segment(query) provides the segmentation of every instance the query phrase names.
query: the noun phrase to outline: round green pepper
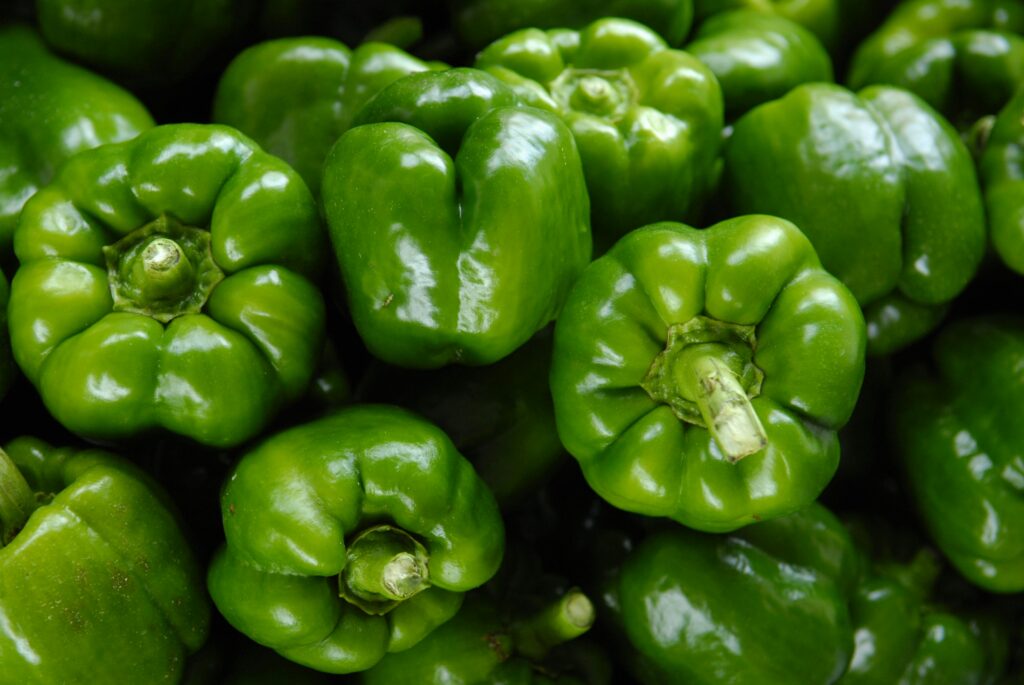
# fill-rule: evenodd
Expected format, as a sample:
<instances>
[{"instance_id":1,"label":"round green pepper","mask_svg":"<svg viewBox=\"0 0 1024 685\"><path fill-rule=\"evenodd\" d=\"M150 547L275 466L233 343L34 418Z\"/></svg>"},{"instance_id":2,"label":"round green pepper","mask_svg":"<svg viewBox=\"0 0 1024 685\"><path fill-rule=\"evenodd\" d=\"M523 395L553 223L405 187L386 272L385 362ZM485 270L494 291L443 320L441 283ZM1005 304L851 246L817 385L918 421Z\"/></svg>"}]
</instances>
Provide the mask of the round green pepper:
<instances>
[{"instance_id":1,"label":"round green pepper","mask_svg":"<svg viewBox=\"0 0 1024 685\"><path fill-rule=\"evenodd\" d=\"M985 250L986 232L982 200L971 156L951 126L919 98L903 90L878 85L855 94L836 85L810 84L798 87L784 97L754 109L739 120L726 147L726 189L735 212L764 212L794 221L810 238L824 266L847 285L864 308L870 353L889 354L923 336L940 321L948 304L972 280ZM768 178L786 180L766 184Z\"/></svg>"},{"instance_id":2,"label":"round green pepper","mask_svg":"<svg viewBox=\"0 0 1024 685\"><path fill-rule=\"evenodd\" d=\"M22 207L38 188L50 182L60 164L78 152L105 144L127 140L153 126L153 121L143 105L128 92L96 75L62 60L49 53L37 35L25 26L0 27L0 155L4 169L0 176L0 265L7 265L14 232Z\"/></svg>"},{"instance_id":3,"label":"round green pepper","mask_svg":"<svg viewBox=\"0 0 1024 685\"><path fill-rule=\"evenodd\" d=\"M220 499L227 544L216 555L208 573L208 587L216 606L236 629L297 663L330 673L348 673L369 669L388 653L410 648L458 612L463 593L486 582L500 567L504 546L504 527L494 498L442 431L425 421L394 407L361 405L278 434L245 455L228 478Z\"/></svg>"},{"instance_id":4,"label":"round green pepper","mask_svg":"<svg viewBox=\"0 0 1024 685\"><path fill-rule=\"evenodd\" d=\"M908 487L931 537L954 566L971 582L989 591L1007 593L1024 591L1024 466L1019 447L1024 439L1024 426L1017 411L1024 398L1020 369L1024 367L1024 323L1018 319L1000 318L963 319L942 329L932 348L933 370L912 369L896 382L890 413L896 451L904 466Z\"/></svg>"},{"instance_id":5,"label":"round green pepper","mask_svg":"<svg viewBox=\"0 0 1024 685\"><path fill-rule=\"evenodd\" d=\"M470 365L491 364L514 351L557 316L573 282L591 258L589 203L579 156L570 131L553 114L521 105L514 91L487 73L469 68L411 74L385 88L364 107L353 127L333 146L325 165L322 190L325 212L354 323L371 353L392 364L430 369L454 362Z\"/></svg>"},{"instance_id":6,"label":"round green pepper","mask_svg":"<svg viewBox=\"0 0 1024 685\"><path fill-rule=\"evenodd\" d=\"M21 264L11 286L9 321L14 357L55 418L78 435L105 440L124 438L161 427L213 446L233 446L259 433L282 404L302 396L323 346L325 307L312 278L320 271L325 241L314 201L301 179L283 162L260 151L254 143L229 127L181 124L154 128L133 140L84 152L65 163L51 184L36 194L22 212L14 246Z\"/></svg>"},{"instance_id":7,"label":"round green pepper","mask_svg":"<svg viewBox=\"0 0 1024 685\"><path fill-rule=\"evenodd\" d=\"M569 126L579 148L591 203L591 219L597 251L602 253L622 234L653 221L694 218L717 181L723 115L722 92L713 74L693 55L669 48L657 34L636 22L620 19L600 19L580 31L528 29L511 34L488 46L478 55L476 64L514 88L526 103L556 113Z\"/></svg>"},{"instance_id":8,"label":"round green pepper","mask_svg":"<svg viewBox=\"0 0 1024 685\"><path fill-rule=\"evenodd\" d=\"M379 43L366 43L352 51L339 41L320 37L300 37L267 41L244 50L231 62L219 82L213 108L213 121L232 126L250 136L267 151L284 159L301 175L315 195L319 195L323 164L331 145L347 130L361 107L385 86L407 74L435 68L395 47Z\"/></svg>"},{"instance_id":9,"label":"round green pepper","mask_svg":"<svg viewBox=\"0 0 1024 685\"><path fill-rule=\"evenodd\" d=\"M125 460L97 450L56 449L37 439L18 438L0 452L0 617L0 657L2 682L26 684L122 682L177 682L184 670L186 657L202 645L208 632L209 610L199 569L165 496L158 486Z\"/></svg>"},{"instance_id":10,"label":"round green pepper","mask_svg":"<svg viewBox=\"0 0 1024 685\"><path fill-rule=\"evenodd\" d=\"M834 474L840 457L836 432L851 416L864 373L865 334L862 313L848 290L822 268L809 241L794 224L773 217L749 216L731 219L701 231L678 224L656 224L631 233L583 273L557 323L550 380L559 435L596 492L618 508L651 516L665 516L701 531L727 531L799 510L815 500Z\"/></svg>"}]
</instances>

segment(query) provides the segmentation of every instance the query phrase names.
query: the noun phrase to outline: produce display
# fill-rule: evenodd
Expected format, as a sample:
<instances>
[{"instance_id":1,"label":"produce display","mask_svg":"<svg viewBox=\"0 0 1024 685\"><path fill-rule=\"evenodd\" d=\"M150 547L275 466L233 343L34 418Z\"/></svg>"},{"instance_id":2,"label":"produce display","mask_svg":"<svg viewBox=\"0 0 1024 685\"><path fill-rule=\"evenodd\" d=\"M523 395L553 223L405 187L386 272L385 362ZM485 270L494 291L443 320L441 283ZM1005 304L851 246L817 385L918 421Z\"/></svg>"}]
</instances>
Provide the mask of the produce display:
<instances>
[{"instance_id":1,"label":"produce display","mask_svg":"<svg viewBox=\"0 0 1024 685\"><path fill-rule=\"evenodd\" d=\"M1019 685L1024 682L1024 122L1024 2L1020 0L377 0L371 3L276 0L12 0L0 4L0 685L289 685Z\"/></svg>"}]
</instances>

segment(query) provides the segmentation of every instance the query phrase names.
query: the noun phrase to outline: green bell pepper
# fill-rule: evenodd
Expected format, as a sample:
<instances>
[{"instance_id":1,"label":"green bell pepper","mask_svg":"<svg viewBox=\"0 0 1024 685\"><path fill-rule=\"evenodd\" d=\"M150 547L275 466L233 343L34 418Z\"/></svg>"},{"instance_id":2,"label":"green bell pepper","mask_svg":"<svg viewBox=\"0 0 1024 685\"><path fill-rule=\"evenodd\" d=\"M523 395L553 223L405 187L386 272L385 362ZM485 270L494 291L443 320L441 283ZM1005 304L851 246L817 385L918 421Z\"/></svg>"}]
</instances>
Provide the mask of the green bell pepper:
<instances>
[{"instance_id":1,"label":"green bell pepper","mask_svg":"<svg viewBox=\"0 0 1024 685\"><path fill-rule=\"evenodd\" d=\"M923 336L941 320L947 304L972 280L984 254L986 239L984 208L971 156L953 128L917 96L902 90L876 85L856 94L836 85L810 84L798 87L783 98L757 107L739 120L726 147L725 187L736 212L763 212L792 220L808 235L825 267L845 283L864 307L870 354L888 354ZM765 178L784 178L786 183L766 183Z\"/></svg>"},{"instance_id":2,"label":"green bell pepper","mask_svg":"<svg viewBox=\"0 0 1024 685\"><path fill-rule=\"evenodd\" d=\"M511 32L526 28L552 29L562 27L579 28L604 17L621 17L642 23L658 33L671 45L680 45L689 33L693 17L693 0L452 0L456 29L465 42L474 48L479 48Z\"/></svg>"},{"instance_id":3,"label":"green bell pepper","mask_svg":"<svg viewBox=\"0 0 1024 685\"><path fill-rule=\"evenodd\" d=\"M0 615L3 619L0 634L0 681L23 684L126 682L176 682L184 670L186 657L202 645L208 632L209 610L199 569L165 496L142 472L116 456L96 450L57 449L36 439L18 438L0 453Z\"/></svg>"},{"instance_id":4,"label":"green bell pepper","mask_svg":"<svg viewBox=\"0 0 1024 685\"><path fill-rule=\"evenodd\" d=\"M857 576L858 556L846 530L825 508L815 504L797 514L752 526L727 536L708 535L678 527L648 536L630 555L602 597L634 649L640 653L637 678L646 685L716 685L723 682L735 685L826 685L835 682L845 669L854 644L847 602Z\"/></svg>"},{"instance_id":5,"label":"green bell pepper","mask_svg":"<svg viewBox=\"0 0 1024 685\"><path fill-rule=\"evenodd\" d=\"M512 507L537 488L563 461L565 454L557 433L551 396L547 378L552 354L552 337L546 329L504 360L484 367L453 366L431 371L413 371L378 365L369 371L359 394L362 401L392 403L419 413L436 424L449 435L458 450L468 458L503 509Z\"/></svg>"},{"instance_id":6,"label":"green bell pepper","mask_svg":"<svg viewBox=\"0 0 1024 685\"><path fill-rule=\"evenodd\" d=\"M995 251L1006 265L1018 273L1024 274L1024 162L1024 89L1000 111L990 132L979 163L979 173L982 181L992 243Z\"/></svg>"},{"instance_id":7,"label":"green bell pepper","mask_svg":"<svg viewBox=\"0 0 1024 685\"><path fill-rule=\"evenodd\" d=\"M208 573L208 589L219 610L237 630L298 663L333 674L369 669L389 652L405 651L457 613L463 593L486 582L498 570L504 547L504 527L493 496L446 436L435 426L401 409L364 404L278 434L245 455L228 478L220 498L227 545L216 554Z\"/></svg>"},{"instance_id":8,"label":"green bell pepper","mask_svg":"<svg viewBox=\"0 0 1024 685\"><path fill-rule=\"evenodd\" d=\"M471 365L491 364L511 353L557 316L573 282L589 261L591 252L588 198L579 156L570 131L555 115L522 105L512 90L487 73L471 69L411 74L385 88L362 109L354 128L345 133L331 149L325 165L322 190L325 213L354 323L370 352L390 364L429 369L455 361Z\"/></svg>"},{"instance_id":9,"label":"green bell pepper","mask_svg":"<svg viewBox=\"0 0 1024 685\"><path fill-rule=\"evenodd\" d=\"M557 113L572 130L581 155L591 202L591 220L598 252L603 252L622 234L657 220L682 220L694 218L717 181L723 120L722 92L712 72L691 54L669 48L656 33L634 22L621 19L601 19L579 31L526 29L502 38L481 51L475 64L513 87L526 103Z\"/></svg>"},{"instance_id":10,"label":"green bell pepper","mask_svg":"<svg viewBox=\"0 0 1024 685\"><path fill-rule=\"evenodd\" d=\"M7 307L9 296L9 287L2 270L0 270L0 401L4 397L14 378L14 366L10 348L10 339L7 324Z\"/></svg>"},{"instance_id":11,"label":"green bell pepper","mask_svg":"<svg viewBox=\"0 0 1024 685\"><path fill-rule=\"evenodd\" d=\"M856 636L855 647L847 670L837 685L888 685L895 683L986 685L994 682L1005 668L1006 642L1005 630L988 616L973 617L938 604L933 588L941 570L941 563L931 550L923 548L908 563L889 562L877 564L859 583L850 603L850 615Z\"/></svg>"},{"instance_id":12,"label":"green bell pepper","mask_svg":"<svg viewBox=\"0 0 1024 685\"><path fill-rule=\"evenodd\" d=\"M55 418L70 430L93 439L121 439L158 427L216 447L235 445L258 434L280 406L303 395L323 346L325 306L313 279L320 269L325 242L315 203L301 179L285 163L260 151L256 144L227 126L182 124L157 127L132 140L80 153L63 166L52 183L35 195L22 212L14 246L21 265L12 282L9 321L14 357Z\"/></svg>"},{"instance_id":13,"label":"green bell pepper","mask_svg":"<svg viewBox=\"0 0 1024 685\"><path fill-rule=\"evenodd\" d=\"M220 44L229 40L244 11L245 0L80 0L35 0L38 24L47 42L60 52L117 78L144 83L158 83L180 79L198 67Z\"/></svg>"},{"instance_id":14,"label":"green bell pepper","mask_svg":"<svg viewBox=\"0 0 1024 685\"><path fill-rule=\"evenodd\" d=\"M989 591L1006 593L1024 591L1024 460L1018 447L1024 439L1024 425L1019 419L1018 407L1024 400L1024 390L1019 371L1024 362L1024 321L992 317L961 320L942 329L932 347L933 371L918 369L909 371L896 384L890 412L895 449L903 464L909 489L930 535L942 552L969 581Z\"/></svg>"},{"instance_id":15,"label":"green bell pepper","mask_svg":"<svg viewBox=\"0 0 1024 685\"><path fill-rule=\"evenodd\" d=\"M252 46L239 54L226 69L218 85L213 111L213 121L232 126L250 136L267 151L284 159L301 175L315 195L319 195L322 167L330 147L351 125L360 108L385 86L407 74L437 68L414 57L395 47L379 43L364 44L352 51L339 41L318 37L303 37L272 40Z\"/></svg>"},{"instance_id":16,"label":"green bell pepper","mask_svg":"<svg viewBox=\"0 0 1024 685\"><path fill-rule=\"evenodd\" d=\"M571 590L531 615L519 620L510 620L489 601L471 597L455 617L411 649L388 655L376 666L362 674L361 680L366 685L388 685L405 682L421 685L554 685L583 685L584 681L569 673L560 673L558 668L540 664L552 649L589 631L595 617L594 605L580 590Z\"/></svg>"},{"instance_id":17,"label":"green bell pepper","mask_svg":"<svg viewBox=\"0 0 1024 685\"><path fill-rule=\"evenodd\" d=\"M997 111L1009 100L1024 81L1024 38L1017 34L1024 32L1024 3L1019 0L905 0L858 49L851 64L848 81L851 88L859 89L870 84L889 84L909 90L960 124L969 124L979 116Z\"/></svg>"},{"instance_id":18,"label":"green bell pepper","mask_svg":"<svg viewBox=\"0 0 1024 685\"><path fill-rule=\"evenodd\" d=\"M0 157L3 161L3 169L0 173L0 264L7 266L14 232L21 209L38 188L50 181L61 163L76 153L108 143L118 142L132 138L153 125L152 119L142 104L126 91L98 76L53 56L34 32L23 26L0 27Z\"/></svg>"},{"instance_id":19,"label":"green bell pepper","mask_svg":"<svg viewBox=\"0 0 1024 685\"><path fill-rule=\"evenodd\" d=\"M809 241L794 224L771 216L747 216L729 220L702 231L678 224L656 224L631 233L587 269L574 288L556 327L551 383L559 435L595 491L617 508L652 516L666 516L698 530L721 532L795 512L813 502L834 474L840 457L836 432L851 416L864 373L865 336L863 317L849 290L822 268Z\"/></svg>"},{"instance_id":20,"label":"green bell pepper","mask_svg":"<svg viewBox=\"0 0 1024 685\"><path fill-rule=\"evenodd\" d=\"M723 92L726 117L732 120L758 105L780 97L802 83L833 80L832 62L824 47L815 35L800 25L783 17L747 9L724 12L711 17L701 25L694 39L686 46L686 50L707 65L717 78Z\"/></svg>"}]
</instances>

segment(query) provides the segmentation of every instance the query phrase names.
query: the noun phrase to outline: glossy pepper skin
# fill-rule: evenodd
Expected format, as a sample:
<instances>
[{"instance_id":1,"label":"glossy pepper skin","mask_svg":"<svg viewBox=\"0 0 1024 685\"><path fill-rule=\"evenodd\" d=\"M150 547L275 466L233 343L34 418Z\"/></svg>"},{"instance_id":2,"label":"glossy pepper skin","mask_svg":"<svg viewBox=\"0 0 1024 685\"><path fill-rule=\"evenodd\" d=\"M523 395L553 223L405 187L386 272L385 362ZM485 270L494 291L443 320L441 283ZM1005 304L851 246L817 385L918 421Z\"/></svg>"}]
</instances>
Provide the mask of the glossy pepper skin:
<instances>
[{"instance_id":1,"label":"glossy pepper skin","mask_svg":"<svg viewBox=\"0 0 1024 685\"><path fill-rule=\"evenodd\" d=\"M18 438L6 447L9 459L0 451L2 487L0 521L4 534L0 551L0 612L4 617L4 629L0 637L1 682L6 685L23 684L121 682L177 682L184 670L186 657L202 645L208 632L209 610L199 570L174 514L168 509L166 495L138 469L116 456L97 450L58 449L34 438ZM19 491L26 495L28 507L19 507Z\"/></svg>"},{"instance_id":2,"label":"glossy pepper skin","mask_svg":"<svg viewBox=\"0 0 1024 685\"><path fill-rule=\"evenodd\" d=\"M906 91L877 85L856 94L836 85L808 84L749 112L737 122L726 148L725 184L732 208L738 212L762 212L790 219L810 238L824 266L848 286L865 310L870 354L888 354L927 334L945 314L945 307L972 279L984 253L986 238L983 204L971 156L952 127L919 98ZM786 177L787 183L764 183L765 178Z\"/></svg>"},{"instance_id":3,"label":"glossy pepper skin","mask_svg":"<svg viewBox=\"0 0 1024 685\"><path fill-rule=\"evenodd\" d=\"M4 161L0 176L0 264L6 264L19 214L26 201L42 186L51 180L60 164L76 153L105 144L127 140L153 126L153 121L145 107L128 92L98 76L52 55L33 31L23 26L0 27L0 158Z\"/></svg>"},{"instance_id":4,"label":"glossy pepper skin","mask_svg":"<svg viewBox=\"0 0 1024 685\"><path fill-rule=\"evenodd\" d=\"M65 164L50 185L36 194L22 213L14 244L21 265L12 282L9 321L14 357L56 419L74 432L92 439L115 440L163 428L218 448L237 444L259 433L279 407L304 393L323 346L325 310L321 295L311 280L319 271L326 241L313 199L301 179L285 163L261 151L254 143L229 127L180 124L157 127L130 141L83 152Z\"/></svg>"},{"instance_id":5,"label":"glossy pepper skin","mask_svg":"<svg viewBox=\"0 0 1024 685\"><path fill-rule=\"evenodd\" d=\"M552 648L587 633L594 620L594 607L582 591L572 590L531 616L513 620L487 599L471 596L456 616L411 649L387 656L373 668L361 675L363 685L387 685L404 682L426 685L581 685L591 682L579 674L560 670L557 665L545 665L542 660Z\"/></svg>"},{"instance_id":6,"label":"glossy pepper skin","mask_svg":"<svg viewBox=\"0 0 1024 685\"><path fill-rule=\"evenodd\" d=\"M733 120L759 104L781 97L797 86L804 83L833 80L832 61L819 39L807 29L785 17L744 9L714 15L702 23L686 50L707 65L721 85L727 118Z\"/></svg>"},{"instance_id":7,"label":"glossy pepper skin","mask_svg":"<svg viewBox=\"0 0 1024 685\"><path fill-rule=\"evenodd\" d=\"M633 648L641 654L637 677L644 685L710 685L727 682L736 685L826 685L835 682L844 671L854 645L847 603L857 573L857 554L842 524L822 506L814 504L794 515L755 525L726 536L706 535L679 526L648 536L630 555L604 595Z\"/></svg>"},{"instance_id":8,"label":"glossy pepper skin","mask_svg":"<svg viewBox=\"0 0 1024 685\"><path fill-rule=\"evenodd\" d=\"M453 362L471 365L488 365L510 354L557 315L573 282L589 261L591 250L588 197L578 153L570 131L555 115L522 105L512 89L487 73L467 68L409 75L384 89L363 108L353 127L332 147L325 165L322 190L325 213L354 323L371 353L390 364L416 368L434 368Z\"/></svg>"},{"instance_id":9,"label":"glossy pepper skin","mask_svg":"<svg viewBox=\"0 0 1024 685\"><path fill-rule=\"evenodd\" d=\"M600 19L580 31L525 29L505 37L485 48L478 56L475 64L512 86L527 103L557 113L571 129L579 148L591 202L591 220L598 252L602 252L626 232L658 220L682 220L694 217L717 180L723 115L722 92L712 72L691 54L669 48L656 33L637 23L621 19Z\"/></svg>"},{"instance_id":10,"label":"glossy pepper skin","mask_svg":"<svg viewBox=\"0 0 1024 685\"><path fill-rule=\"evenodd\" d=\"M1009 101L996 118L979 163L979 172L983 186L992 244L996 252L1006 265L1018 273L1024 273L1024 186L1024 165L1021 160L1024 149L1024 90Z\"/></svg>"},{"instance_id":11,"label":"glossy pepper skin","mask_svg":"<svg viewBox=\"0 0 1024 685\"><path fill-rule=\"evenodd\" d=\"M886 561L866 570L850 602L850 616L856 636L855 648L846 672L839 681L839 685L883 685L910 683L925 685L986 685L994 683L1005 667L1006 631L992 616L975 616L942 605L933 588L942 565L931 550L923 547L911 560L904 562Z\"/></svg>"},{"instance_id":12,"label":"glossy pepper skin","mask_svg":"<svg viewBox=\"0 0 1024 685\"><path fill-rule=\"evenodd\" d=\"M415 371L379 366L369 371L359 394L360 401L393 403L416 412L435 423L448 434L459 451L467 457L503 509L516 505L535 490L562 462L566 455L557 434L550 390L547 377L552 355L552 334L546 328L510 356L494 364L483 367L453 366L431 371Z\"/></svg>"},{"instance_id":13,"label":"glossy pepper skin","mask_svg":"<svg viewBox=\"0 0 1024 685\"><path fill-rule=\"evenodd\" d=\"M907 0L898 6L882 25L860 45L851 64L848 81L851 88L859 89L871 84L891 84L911 91L958 123L970 124L974 118L997 111L1011 98L1024 79L1024 39L1019 34L1024 31L1024 3L1019 0Z\"/></svg>"},{"instance_id":14,"label":"glossy pepper skin","mask_svg":"<svg viewBox=\"0 0 1024 685\"><path fill-rule=\"evenodd\" d=\"M191 72L223 42L230 38L244 11L244 0L36 0L37 19L42 33L48 43L61 53L119 79L148 84L178 80Z\"/></svg>"},{"instance_id":15,"label":"glossy pepper skin","mask_svg":"<svg viewBox=\"0 0 1024 685\"><path fill-rule=\"evenodd\" d=\"M452 0L456 28L460 35L471 47L479 48L511 32L526 28L549 29L563 27L579 28L604 17L621 17L642 23L661 35L670 45L679 46L689 33L693 17L693 0Z\"/></svg>"},{"instance_id":16,"label":"glossy pepper skin","mask_svg":"<svg viewBox=\"0 0 1024 685\"><path fill-rule=\"evenodd\" d=\"M897 381L889 409L895 450L902 463L914 502L934 542L964 577L985 590L1004 593L1024 591L1024 466L1017 446L1024 437L1017 409L1024 390L1019 370L1024 362L1024 323L1018 319L991 317L960 320L944 328L935 340L931 356L933 368L912 370Z\"/></svg>"},{"instance_id":17,"label":"glossy pepper skin","mask_svg":"<svg viewBox=\"0 0 1024 685\"><path fill-rule=\"evenodd\" d=\"M577 458L592 489L616 507L651 516L665 516L698 530L721 532L795 512L813 502L837 470L839 455L836 431L850 418L864 373L865 336L863 318L849 290L823 270L808 240L792 223L772 217L746 215L700 230L677 224L655 224L629 234L583 273L557 323L551 380L558 431L565 447Z\"/></svg>"},{"instance_id":18,"label":"glossy pepper skin","mask_svg":"<svg viewBox=\"0 0 1024 685\"><path fill-rule=\"evenodd\" d=\"M218 609L236 629L294 661L325 672L346 673L367 670L388 653L410 648L458 612L463 593L484 583L499 569L504 546L504 529L494 498L439 428L401 409L380 405L361 405L275 435L244 456L228 479L220 496L227 544L215 557L208 574L208 588Z\"/></svg>"},{"instance_id":19,"label":"glossy pepper skin","mask_svg":"<svg viewBox=\"0 0 1024 685\"><path fill-rule=\"evenodd\" d=\"M331 146L351 125L360 108L379 91L402 76L438 67L422 61L395 47L381 43L364 44L353 50L338 41L321 37L280 38L261 43L242 51L226 69L219 83L214 103L213 121L232 126L251 137L267 151L284 159L301 175L315 195L319 194L323 163Z\"/></svg>"}]
</instances>

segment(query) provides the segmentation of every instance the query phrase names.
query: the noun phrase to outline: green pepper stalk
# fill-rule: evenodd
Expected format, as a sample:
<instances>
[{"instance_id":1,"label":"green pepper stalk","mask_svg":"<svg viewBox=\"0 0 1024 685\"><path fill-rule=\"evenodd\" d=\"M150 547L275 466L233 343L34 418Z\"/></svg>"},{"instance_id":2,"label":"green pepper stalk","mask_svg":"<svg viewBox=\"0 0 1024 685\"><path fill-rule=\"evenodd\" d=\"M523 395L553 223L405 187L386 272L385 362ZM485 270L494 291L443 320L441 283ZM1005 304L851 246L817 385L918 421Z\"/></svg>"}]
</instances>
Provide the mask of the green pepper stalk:
<instances>
[{"instance_id":1,"label":"green pepper stalk","mask_svg":"<svg viewBox=\"0 0 1024 685\"><path fill-rule=\"evenodd\" d=\"M530 659L537 661L543 659L552 648L574 639L586 633L595 622L595 608L590 599L580 589L572 589L531 616L512 625L510 632L517 651Z\"/></svg>"}]
</instances>

